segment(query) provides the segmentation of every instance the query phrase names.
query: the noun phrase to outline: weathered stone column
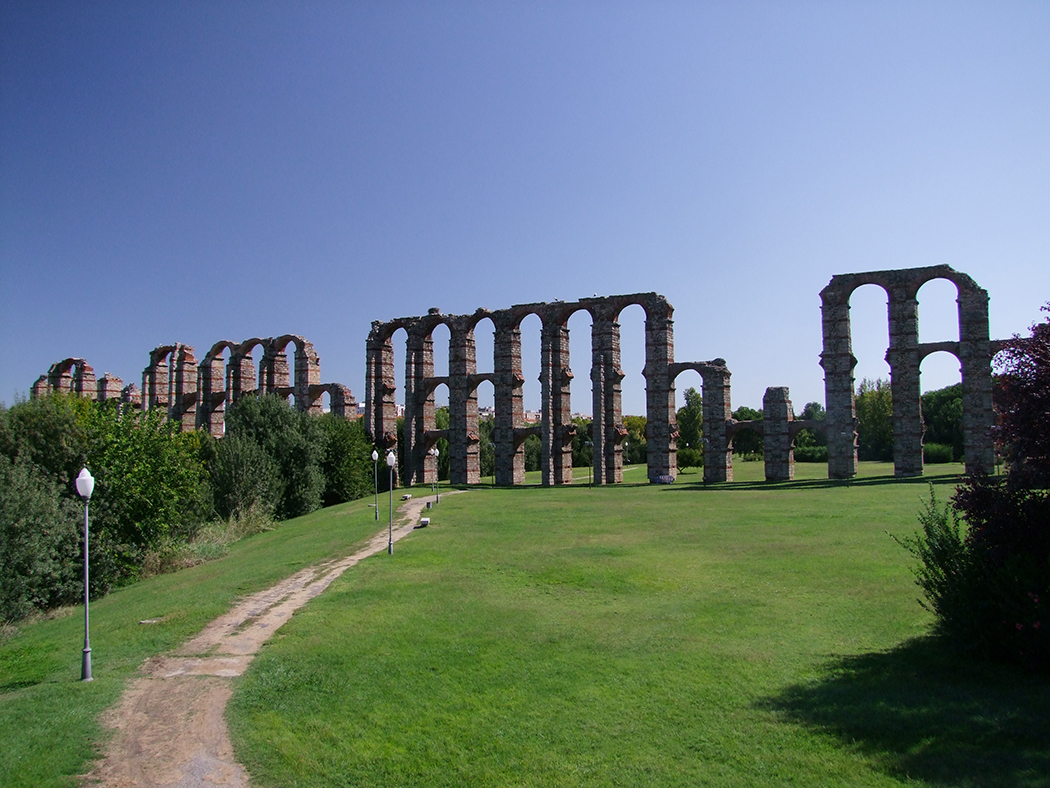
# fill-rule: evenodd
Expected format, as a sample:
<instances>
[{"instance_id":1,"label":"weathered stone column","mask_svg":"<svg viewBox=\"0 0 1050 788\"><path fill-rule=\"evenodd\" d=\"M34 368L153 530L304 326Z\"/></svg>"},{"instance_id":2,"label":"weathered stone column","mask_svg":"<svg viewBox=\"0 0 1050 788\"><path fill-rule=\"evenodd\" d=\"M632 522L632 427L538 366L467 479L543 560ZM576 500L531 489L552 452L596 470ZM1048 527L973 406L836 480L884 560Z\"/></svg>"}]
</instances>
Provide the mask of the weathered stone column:
<instances>
[{"instance_id":1,"label":"weathered stone column","mask_svg":"<svg viewBox=\"0 0 1050 788\"><path fill-rule=\"evenodd\" d=\"M260 388L262 393L283 395L286 397L292 387L290 383L290 371L287 356L284 347L279 347L274 340L269 340L266 344L260 367Z\"/></svg>"},{"instance_id":2,"label":"weathered stone column","mask_svg":"<svg viewBox=\"0 0 1050 788\"><path fill-rule=\"evenodd\" d=\"M495 419L493 438L495 449L495 476L497 485L510 485L524 483L524 452L515 439L515 428L524 428L523 393L524 378L522 374L521 339L519 324L513 315L506 310L491 315L495 327L494 340L494 397Z\"/></svg>"},{"instance_id":3,"label":"weathered stone column","mask_svg":"<svg viewBox=\"0 0 1050 788\"><path fill-rule=\"evenodd\" d=\"M319 386L321 381L319 357L311 343L300 337L296 337L294 384L294 399L296 408L301 411L317 414L322 413L321 394L312 395L310 391L317 391L311 387Z\"/></svg>"},{"instance_id":4,"label":"weathered stone column","mask_svg":"<svg viewBox=\"0 0 1050 788\"><path fill-rule=\"evenodd\" d=\"M894 471L897 477L921 476L923 471L921 399L918 346L918 304L912 286L900 284L892 287L889 292L889 346L886 356L891 372L891 393L893 405Z\"/></svg>"},{"instance_id":5,"label":"weathered stone column","mask_svg":"<svg viewBox=\"0 0 1050 788\"><path fill-rule=\"evenodd\" d=\"M618 483L623 482L623 469L622 440L625 432L622 428L622 382L624 374L620 364L620 326L610 309L597 310L592 327L592 428L593 478L595 485Z\"/></svg>"},{"instance_id":6,"label":"weathered stone column","mask_svg":"<svg viewBox=\"0 0 1050 788\"><path fill-rule=\"evenodd\" d=\"M794 476L794 460L790 427L794 417L788 387L770 387L766 389L763 402L764 452L765 475L766 481L779 481L792 480Z\"/></svg>"},{"instance_id":7,"label":"weathered stone column","mask_svg":"<svg viewBox=\"0 0 1050 788\"><path fill-rule=\"evenodd\" d=\"M173 352L174 368L174 378L172 382L172 395L169 418L179 423L180 431L191 431L196 428L197 412L197 386L198 370L193 347L179 344Z\"/></svg>"},{"instance_id":8,"label":"weathered stone column","mask_svg":"<svg viewBox=\"0 0 1050 788\"><path fill-rule=\"evenodd\" d=\"M825 400L829 459L828 470L829 478L845 479L854 477L857 472L856 416L853 384L853 371L857 361L852 353L849 314L849 299L851 291L844 288L840 290L834 278L821 292L823 347L819 362L825 373Z\"/></svg>"},{"instance_id":9,"label":"weathered stone column","mask_svg":"<svg viewBox=\"0 0 1050 788\"><path fill-rule=\"evenodd\" d=\"M543 472L542 484L547 485L570 484L572 480L572 441L575 431L571 418L571 381L573 376L569 363L569 332L563 316L556 310L546 310L542 316L543 324L541 335L541 392L543 411L541 426L541 438L542 442L541 461Z\"/></svg>"},{"instance_id":10,"label":"weathered stone column","mask_svg":"<svg viewBox=\"0 0 1050 788\"><path fill-rule=\"evenodd\" d=\"M669 368L674 361L673 308L663 297L654 294L645 305L646 311L645 335L646 339L646 364L644 374L646 379L648 476L651 482L657 476L677 476L676 444L677 432L675 421L675 391Z\"/></svg>"},{"instance_id":11,"label":"weathered stone column","mask_svg":"<svg viewBox=\"0 0 1050 788\"><path fill-rule=\"evenodd\" d=\"M204 358L198 370L198 382L199 402L197 414L197 428L206 431L213 437L218 438L224 436L224 422L227 393L226 386L226 372L221 353L223 348L217 354L214 347Z\"/></svg>"},{"instance_id":12,"label":"weathered stone column","mask_svg":"<svg viewBox=\"0 0 1050 788\"><path fill-rule=\"evenodd\" d=\"M994 447L989 428L996 422L992 401L992 352L989 334L988 293L975 284L957 283L959 290L958 306L959 314L959 358L961 367L963 410L963 434L966 473L989 472L995 467Z\"/></svg>"},{"instance_id":13,"label":"weathered stone column","mask_svg":"<svg viewBox=\"0 0 1050 788\"><path fill-rule=\"evenodd\" d=\"M258 388L255 367L250 348L243 345L232 351L227 367L227 404L236 404L243 396L256 392Z\"/></svg>"},{"instance_id":14,"label":"weathered stone column","mask_svg":"<svg viewBox=\"0 0 1050 788\"><path fill-rule=\"evenodd\" d=\"M448 319L451 336L449 352L450 480L453 484L476 484L480 482L480 470L477 395L471 379L476 374L476 349L473 331L473 316L462 316Z\"/></svg>"},{"instance_id":15,"label":"weathered stone column","mask_svg":"<svg viewBox=\"0 0 1050 788\"><path fill-rule=\"evenodd\" d=\"M405 381L405 408L403 432L406 484L432 482L436 476L436 465L426 453L426 430L435 428L434 400L433 391L427 385L427 379L432 378L434 374L432 327L422 321L417 321L408 327ZM433 468L434 474L428 477L428 468Z\"/></svg>"},{"instance_id":16,"label":"weathered stone column","mask_svg":"<svg viewBox=\"0 0 1050 788\"><path fill-rule=\"evenodd\" d=\"M150 365L143 371L143 385L142 390L143 410L151 410L155 408L161 408L167 413L171 405L171 401L168 356L172 352L172 347L162 347L150 352Z\"/></svg>"},{"instance_id":17,"label":"weathered stone column","mask_svg":"<svg viewBox=\"0 0 1050 788\"><path fill-rule=\"evenodd\" d=\"M702 412L704 465L703 478L705 482L724 482L733 480L732 454L729 445L727 426L731 418L731 407L730 374L723 359L715 359L700 369L702 380Z\"/></svg>"},{"instance_id":18,"label":"weathered stone column","mask_svg":"<svg viewBox=\"0 0 1050 788\"><path fill-rule=\"evenodd\" d=\"M97 380L97 399L100 401L119 401L124 382L120 378L107 373Z\"/></svg>"},{"instance_id":19,"label":"weathered stone column","mask_svg":"<svg viewBox=\"0 0 1050 788\"><path fill-rule=\"evenodd\" d=\"M366 345L366 426L378 451L383 456L387 450L395 448L397 443L396 418L397 418L395 397L396 385L394 370L392 336L394 328L374 320Z\"/></svg>"}]
</instances>

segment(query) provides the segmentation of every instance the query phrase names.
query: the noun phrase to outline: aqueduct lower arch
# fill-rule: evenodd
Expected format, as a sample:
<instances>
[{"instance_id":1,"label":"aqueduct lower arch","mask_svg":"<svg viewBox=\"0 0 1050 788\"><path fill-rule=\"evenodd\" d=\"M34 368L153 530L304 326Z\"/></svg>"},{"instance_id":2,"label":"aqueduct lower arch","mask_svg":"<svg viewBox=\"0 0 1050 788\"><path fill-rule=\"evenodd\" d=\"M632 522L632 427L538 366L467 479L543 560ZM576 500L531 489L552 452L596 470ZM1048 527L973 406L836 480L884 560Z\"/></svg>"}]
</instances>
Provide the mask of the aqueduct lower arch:
<instances>
[{"instance_id":1,"label":"aqueduct lower arch","mask_svg":"<svg viewBox=\"0 0 1050 788\"><path fill-rule=\"evenodd\" d=\"M921 360L930 353L947 350L961 362L964 448L967 473L994 467L994 451L990 433L993 422L991 361L1001 342L989 339L988 294L972 278L945 265L926 267L836 275L821 292L823 341L820 363L824 369L830 478L849 478L857 473L856 416L853 370L858 360L852 354L849 300L855 289L866 284L878 284L888 293L889 348L885 357L891 369L895 476L920 476L923 470L921 397L919 372ZM959 341L924 343L918 341L918 289L933 279L945 279L954 283L958 291Z\"/></svg>"},{"instance_id":2,"label":"aqueduct lower arch","mask_svg":"<svg viewBox=\"0 0 1050 788\"><path fill-rule=\"evenodd\" d=\"M503 486L524 481L523 441L531 432L540 435L543 485L568 484L572 478L572 440L576 429L571 419L568 319L579 310L591 314L591 356L593 479L598 485L623 481L623 441L627 434L622 421L619 313L628 306L640 305L645 313L645 361L648 468L649 481L672 479L677 473L674 377L685 368L696 368L705 378L705 426L713 434L723 434L728 404L728 373L722 360L701 364L674 362L672 306L658 293L635 294L517 305L494 311L479 309L470 315L445 315L432 308L427 315L374 322L367 341L365 412L366 427L377 444L393 448L397 441L393 336L400 328L406 331L405 407L404 428L405 483L428 483L436 477L436 461L426 453L439 437L446 436L450 444L450 474L452 483L468 484L480 482L477 385L487 379L494 385L495 423L494 428L495 482ZM521 321L533 313L541 319L541 420L539 428L525 426L522 396ZM474 327L487 317L494 325L493 373L477 373ZM450 331L449 376L435 378L432 332L443 323ZM446 435L435 429L433 390L443 382L449 389L450 427ZM725 480L725 451L718 462L713 455L704 478ZM709 395L716 401L720 390L724 407L708 406Z\"/></svg>"}]
</instances>

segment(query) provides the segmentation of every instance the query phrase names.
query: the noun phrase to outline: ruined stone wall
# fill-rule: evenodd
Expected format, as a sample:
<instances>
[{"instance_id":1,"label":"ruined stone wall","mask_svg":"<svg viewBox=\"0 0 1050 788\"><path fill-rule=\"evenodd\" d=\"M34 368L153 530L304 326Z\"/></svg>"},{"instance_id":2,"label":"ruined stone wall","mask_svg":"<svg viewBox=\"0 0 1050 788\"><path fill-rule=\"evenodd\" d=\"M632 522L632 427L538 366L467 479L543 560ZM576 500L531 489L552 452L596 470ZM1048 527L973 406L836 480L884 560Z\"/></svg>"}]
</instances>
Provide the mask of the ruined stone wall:
<instances>
[{"instance_id":1,"label":"ruined stone wall","mask_svg":"<svg viewBox=\"0 0 1050 788\"><path fill-rule=\"evenodd\" d=\"M389 446L397 438L392 336L400 329L406 330L405 452L405 481L429 479L436 465L425 452L439 436L433 425L433 388L445 382L449 389L450 426L448 434L451 482L466 485L480 481L477 398L477 386L485 379L494 385L495 419L493 436L496 484L513 485L524 480L523 442L530 433L541 438L541 478L544 485L569 484L572 479L572 442L577 430L571 419L570 386L574 376L569 364L569 318L577 311L587 311L593 317L591 371L593 416L594 478L598 484L622 482L623 442L627 432L622 422L619 314L627 305L640 304L646 312L646 369L649 476L673 476L676 471L676 437L673 378L668 369L673 362L673 307L656 292L562 302L524 304L497 311L480 309L470 315L443 315L434 308L425 316L374 322L366 344L366 424L375 441ZM541 419L538 428L524 425L520 322L532 313L541 320ZM478 374L474 330L479 321L489 317L494 325L493 373ZM449 376L433 377L432 331L441 323L450 330Z\"/></svg>"},{"instance_id":2,"label":"ruined stone wall","mask_svg":"<svg viewBox=\"0 0 1050 788\"><path fill-rule=\"evenodd\" d=\"M120 378L107 374L96 381L92 368L82 359L71 358L55 364L33 384L32 397L42 396L52 391L62 391L101 400L118 400L130 409L161 409L184 430L201 429L218 438L224 434L225 408L241 397L261 393L292 397L296 408L304 412L320 413L323 394L329 393L332 414L356 419L356 403L348 387L336 383L320 384L320 362L312 344L299 335L284 335L276 338L253 338L241 343L222 341L215 344L198 365L193 347L178 343L159 347L150 352L150 360L142 375L142 390L133 385L124 386ZM292 381L287 356L288 344L295 345L295 373ZM263 350L258 379L251 353L257 346ZM223 361L223 353L230 355L227 363ZM264 382L260 390L257 379Z\"/></svg>"},{"instance_id":3,"label":"ruined stone wall","mask_svg":"<svg viewBox=\"0 0 1050 788\"><path fill-rule=\"evenodd\" d=\"M905 477L923 474L921 397L919 373L922 357L941 349L956 355L962 367L964 449L967 472L994 467L994 451L989 431L993 423L991 361L997 344L989 338L987 293L968 276L945 265L928 267L836 275L822 291L823 350L820 363L824 367L830 478L849 478L857 473L856 418L853 371L857 361L852 353L848 302L852 293L863 284L879 284L888 294L889 347L886 358L891 370L895 475ZM959 340L955 342L919 343L917 290L931 279L947 279L955 284L958 290Z\"/></svg>"}]
</instances>

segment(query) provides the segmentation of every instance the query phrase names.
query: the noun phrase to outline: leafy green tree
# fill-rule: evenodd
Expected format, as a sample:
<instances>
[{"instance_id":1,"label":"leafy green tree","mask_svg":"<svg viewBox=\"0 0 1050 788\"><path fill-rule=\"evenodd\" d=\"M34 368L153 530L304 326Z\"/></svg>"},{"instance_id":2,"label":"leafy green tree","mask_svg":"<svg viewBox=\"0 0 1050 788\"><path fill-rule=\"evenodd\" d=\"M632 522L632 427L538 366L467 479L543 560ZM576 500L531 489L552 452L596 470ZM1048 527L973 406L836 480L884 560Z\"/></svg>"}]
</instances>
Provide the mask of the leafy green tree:
<instances>
[{"instance_id":1,"label":"leafy green tree","mask_svg":"<svg viewBox=\"0 0 1050 788\"><path fill-rule=\"evenodd\" d=\"M495 453L493 440L494 418L479 419L479 436L480 440L479 451L479 458L480 474L482 478L489 477L494 477L495 463Z\"/></svg>"},{"instance_id":2,"label":"leafy green tree","mask_svg":"<svg viewBox=\"0 0 1050 788\"><path fill-rule=\"evenodd\" d=\"M576 434L573 439L572 467L587 467L593 465L593 449L592 440L592 420L581 417L574 417L572 421L576 427Z\"/></svg>"},{"instance_id":3,"label":"leafy green tree","mask_svg":"<svg viewBox=\"0 0 1050 788\"><path fill-rule=\"evenodd\" d=\"M703 428L702 398L700 393L694 388L690 387L684 391L685 406L678 410L676 418L678 427L679 435L677 443L679 448L679 467L702 466ZM693 457L690 453L683 455L682 448L694 450L700 458L700 462L692 462ZM690 459L689 465L683 464L683 458Z\"/></svg>"},{"instance_id":4,"label":"leafy green tree","mask_svg":"<svg viewBox=\"0 0 1050 788\"><path fill-rule=\"evenodd\" d=\"M236 435L253 441L260 446L280 470L281 490L274 507L275 516L282 520L306 514L320 507L323 500L325 479L321 464L327 450L325 443L326 435L317 418L294 409L284 399L274 395L259 397L245 397L228 410L226 426L227 435Z\"/></svg>"},{"instance_id":5,"label":"leafy green tree","mask_svg":"<svg viewBox=\"0 0 1050 788\"><path fill-rule=\"evenodd\" d=\"M323 503L328 506L368 496L373 493L373 468L371 458L372 445L361 421L344 419L329 413L318 417L321 429L325 436L325 452L321 462L321 469L325 482Z\"/></svg>"},{"instance_id":6,"label":"leafy green tree","mask_svg":"<svg viewBox=\"0 0 1050 788\"><path fill-rule=\"evenodd\" d=\"M82 592L82 554L80 528L82 508L66 495L45 470L25 459L13 460L0 454L0 621L16 621L35 611L76 602Z\"/></svg>"},{"instance_id":7,"label":"leafy green tree","mask_svg":"<svg viewBox=\"0 0 1050 788\"><path fill-rule=\"evenodd\" d=\"M890 382L882 379L874 381L865 378L860 383L856 396L857 429L859 442L858 453L859 459L864 460L893 461L892 399Z\"/></svg>"},{"instance_id":8,"label":"leafy green tree","mask_svg":"<svg viewBox=\"0 0 1050 788\"><path fill-rule=\"evenodd\" d=\"M733 454L745 457L754 457L763 455L764 445L763 435L751 429L744 429L733 436ZM759 421L763 419L763 412L745 406L741 406L731 413L732 417L738 421Z\"/></svg>"},{"instance_id":9,"label":"leafy green tree","mask_svg":"<svg viewBox=\"0 0 1050 788\"><path fill-rule=\"evenodd\" d=\"M647 460L647 443L646 438L647 420L646 416L624 416L623 422L628 431L627 439L628 444L625 461L631 464L645 464Z\"/></svg>"},{"instance_id":10,"label":"leafy green tree","mask_svg":"<svg viewBox=\"0 0 1050 788\"><path fill-rule=\"evenodd\" d=\"M924 393L921 398L924 429L924 444L943 444L951 447L951 459L958 460L964 456L962 421L963 413L961 383Z\"/></svg>"},{"instance_id":11,"label":"leafy green tree","mask_svg":"<svg viewBox=\"0 0 1050 788\"><path fill-rule=\"evenodd\" d=\"M228 434L217 442L215 455L209 464L215 512L223 519L242 516L253 510L271 515L280 496L282 485L279 466L259 443L248 437L236 434Z\"/></svg>"},{"instance_id":12,"label":"leafy green tree","mask_svg":"<svg viewBox=\"0 0 1050 788\"><path fill-rule=\"evenodd\" d=\"M542 462L542 443L538 435L530 434L526 438L523 444L523 448L526 471L540 471Z\"/></svg>"}]
</instances>

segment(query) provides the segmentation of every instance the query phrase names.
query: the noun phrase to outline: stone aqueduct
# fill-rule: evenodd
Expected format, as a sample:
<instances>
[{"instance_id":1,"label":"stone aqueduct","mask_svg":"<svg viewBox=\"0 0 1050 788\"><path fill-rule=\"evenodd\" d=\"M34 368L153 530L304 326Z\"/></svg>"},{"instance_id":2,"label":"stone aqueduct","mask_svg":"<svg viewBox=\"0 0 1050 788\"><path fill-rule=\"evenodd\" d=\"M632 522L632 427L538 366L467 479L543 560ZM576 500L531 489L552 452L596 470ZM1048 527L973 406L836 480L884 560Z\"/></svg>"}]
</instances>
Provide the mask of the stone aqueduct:
<instances>
[{"instance_id":1,"label":"stone aqueduct","mask_svg":"<svg viewBox=\"0 0 1050 788\"><path fill-rule=\"evenodd\" d=\"M321 413L323 394L329 394L331 411L337 415L356 416L356 403L349 388L337 383L320 384L320 360L311 343L300 336L291 334L273 338L253 338L240 343L225 340L214 344L198 365L192 346L180 344L162 346L151 351L149 364L143 372L141 391L133 383L125 386L121 379L107 374L96 380L94 369L82 358L69 358L55 364L32 387L33 397L52 391L65 391L100 400L118 400L131 407L151 410L161 408L185 430L202 429L217 437L223 436L225 408L244 396L259 392L293 398L295 406L302 411ZM257 377L252 353L257 347L263 350ZM289 344L294 345L294 378L289 365L287 350Z\"/></svg>"},{"instance_id":2,"label":"stone aqueduct","mask_svg":"<svg viewBox=\"0 0 1050 788\"><path fill-rule=\"evenodd\" d=\"M820 429L828 438L830 478L849 478L857 473L856 417L849 298L860 285L877 284L887 291L890 342L886 357L891 372L895 475L921 475L923 468L919 369L923 357L940 350L954 354L961 364L964 444L967 471L992 468L995 458L989 430L993 423L991 361L1002 342L989 339L988 294L968 276L945 266L836 275L821 292L826 421L795 420L787 387L770 387L765 391L762 421L739 422L731 417L730 372L721 357L707 362L675 362L671 304L657 292L517 305L500 310L479 309L468 315L445 315L435 308L422 316L373 322L366 344L365 427L379 448L394 448L397 440L393 338L398 329L406 332L403 450L405 484L435 481L438 461L428 451L442 436L449 441L451 483L476 485L480 480L477 386L489 380L495 393L495 484L512 485L524 482L524 440L532 433L541 439L541 480L544 485L569 484L572 479L572 440L577 432L570 413L569 318L580 310L591 315L591 358L593 477L596 484L613 484L623 480L623 442L627 435L621 408L620 312L635 304L645 311L645 368L649 481L672 481L677 473L677 435L674 381L684 370L696 370L702 378L704 482L732 481L732 438L744 428L764 434L766 479L793 479L793 440L803 428ZM311 343L293 334L275 338L216 343L198 365L191 347L179 344L155 348L143 375L141 391L107 374L98 380L84 359L70 358L53 365L32 387L33 397L56 389L99 399L118 399L135 407L162 408L185 429L203 429L220 437L226 405L256 391L292 397L298 409L320 413L323 394L329 393L331 412L353 418L357 404L346 386L320 383L319 359ZM958 290L959 341L931 343L918 342L918 289L933 278L951 280ZM528 426L524 418L520 324L530 314L541 320L541 418L539 426ZM474 329L486 317L494 326L493 373L478 373ZM434 376L433 331L443 324L450 333L448 376ZM442 383L448 387L450 422L448 430L436 429L434 392ZM251 352L258 346L264 350L257 377ZM295 345L293 378L285 350Z\"/></svg>"}]
</instances>

